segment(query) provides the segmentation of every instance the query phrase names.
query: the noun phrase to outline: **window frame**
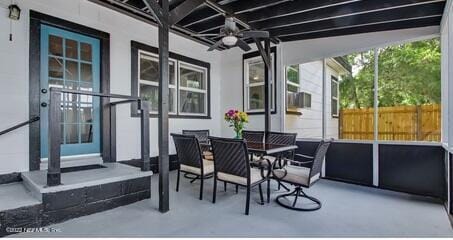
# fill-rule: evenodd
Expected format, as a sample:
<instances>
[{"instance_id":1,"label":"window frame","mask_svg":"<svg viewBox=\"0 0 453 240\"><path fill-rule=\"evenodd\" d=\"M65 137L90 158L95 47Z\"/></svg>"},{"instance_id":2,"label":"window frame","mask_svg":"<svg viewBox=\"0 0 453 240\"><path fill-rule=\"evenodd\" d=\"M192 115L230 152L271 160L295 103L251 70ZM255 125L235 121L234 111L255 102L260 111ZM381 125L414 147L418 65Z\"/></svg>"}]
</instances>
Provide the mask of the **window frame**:
<instances>
[{"instance_id":1,"label":"window frame","mask_svg":"<svg viewBox=\"0 0 453 240\"><path fill-rule=\"evenodd\" d=\"M207 69L203 67L182 61L178 61L177 90L177 111L179 116L206 116L208 111L208 88ZM180 100L181 100L180 96L181 90L186 91L205 94L205 98L204 105L205 113L185 113L181 111L180 107ZM191 70L199 72L200 70L203 72L204 78L203 80L205 85L205 89L200 89L188 87L182 87L181 84L181 80L180 76L181 70L181 65L186 65L185 69Z\"/></svg>"},{"instance_id":2,"label":"window frame","mask_svg":"<svg viewBox=\"0 0 453 240\"><path fill-rule=\"evenodd\" d=\"M141 73L141 64L142 55L144 55L147 59L148 60L153 61L159 63L158 59L159 57L157 54L153 53L143 50L139 50L138 55L138 96L140 96L140 88L141 84L157 87L159 86L159 83L141 79L140 75ZM175 89L176 95L178 94L177 82L178 76L177 61L174 59L170 58L169 61L174 63L174 67L175 81L173 85L169 83L169 88L174 89ZM174 101L174 106L173 106L175 111L171 112L169 110L169 115L178 115L178 110L177 95ZM152 111L150 108L150 114L158 114L158 111Z\"/></svg>"},{"instance_id":3,"label":"window frame","mask_svg":"<svg viewBox=\"0 0 453 240\"><path fill-rule=\"evenodd\" d=\"M289 86L297 87L297 92L295 93L299 93L301 89L300 82L300 65L298 64L294 65L285 66L285 101L286 113L289 114L301 115L301 112L296 109L298 108L289 108L288 104L288 100ZM299 83L297 84L288 80L288 70L293 66L297 66L298 77L298 81ZM295 92L290 92L293 93Z\"/></svg>"},{"instance_id":4,"label":"window frame","mask_svg":"<svg viewBox=\"0 0 453 240\"><path fill-rule=\"evenodd\" d=\"M331 113L332 118L339 118L339 111L340 113L339 106L339 81L337 77L332 75L330 76L331 80L331 88L332 90L332 83L335 82L336 84L336 90L337 94L336 98L333 94L332 91L331 89ZM333 113L332 108L334 99L336 101L337 111L336 113Z\"/></svg>"},{"instance_id":5,"label":"window frame","mask_svg":"<svg viewBox=\"0 0 453 240\"><path fill-rule=\"evenodd\" d=\"M170 60L175 62L175 71L176 97L175 101L176 109L176 113L169 113L169 118L203 119L211 119L211 101L210 70L211 68L210 63L170 52L169 54ZM205 73L206 94L205 99L205 113L201 114L193 113L179 113L179 62L196 67L200 69L204 69ZM140 78L139 66L140 62L140 53L144 53L147 55L153 56L158 59L158 48L135 41L131 41L131 96L139 96ZM140 112L137 103L133 102L131 105L131 117L140 117ZM149 118L157 118L159 113L150 111ZM158 84L150 84L151 86L155 85L158 86Z\"/></svg>"},{"instance_id":6,"label":"window frame","mask_svg":"<svg viewBox=\"0 0 453 240\"><path fill-rule=\"evenodd\" d=\"M249 96L250 90L249 92L250 87L260 86L264 86L264 82L262 83L255 83L249 84L248 73L248 65L246 63L255 59L259 59L263 61L261 56L259 52L255 50L255 52L248 53L243 55L242 67L243 69L243 89L242 87L243 92L242 97L243 95L243 110L250 115L258 115L266 113L264 109L258 109L250 110L248 109L249 103ZM273 75L271 85L272 90L271 99L271 114L277 114L277 90L276 86L277 72L277 58L276 47L271 47L271 58L273 70Z\"/></svg>"}]
</instances>

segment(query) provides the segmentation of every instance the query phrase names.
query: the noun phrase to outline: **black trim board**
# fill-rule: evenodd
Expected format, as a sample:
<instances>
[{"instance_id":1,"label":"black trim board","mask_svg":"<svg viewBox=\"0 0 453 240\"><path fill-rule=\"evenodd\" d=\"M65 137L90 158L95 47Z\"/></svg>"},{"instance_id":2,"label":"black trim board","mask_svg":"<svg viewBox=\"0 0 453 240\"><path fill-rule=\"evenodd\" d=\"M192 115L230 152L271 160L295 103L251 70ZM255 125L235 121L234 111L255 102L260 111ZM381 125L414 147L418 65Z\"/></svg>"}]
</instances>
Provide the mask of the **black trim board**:
<instances>
[{"instance_id":1,"label":"black trim board","mask_svg":"<svg viewBox=\"0 0 453 240\"><path fill-rule=\"evenodd\" d=\"M199 60L182 55L170 51L169 55L171 59L173 59L202 67L207 69L207 116L174 115L170 114L169 118L197 119L211 119L211 67L210 63ZM138 54L139 50L141 50L155 54L158 54L159 49L155 47L142 43L135 41L131 41L131 96L138 96ZM131 117L140 117L138 110L137 104L131 104ZM150 114L150 118L157 118L159 114Z\"/></svg>"},{"instance_id":2,"label":"black trim board","mask_svg":"<svg viewBox=\"0 0 453 240\"><path fill-rule=\"evenodd\" d=\"M274 54L274 82L273 86L274 90L274 110L270 112L272 113L270 114L276 114L277 112L277 100L278 102L277 95L277 50L276 46L272 46L274 47L271 47L271 54ZM245 76L244 62L247 58L248 59L256 57L261 56L258 50L253 52L251 52L243 54L242 61L242 106L244 112L245 110L245 104L244 106L245 98L245 89L244 84L245 86L245 81L244 74ZM261 112L247 112L248 115L264 115L264 111L259 111Z\"/></svg>"},{"instance_id":3,"label":"black trim board","mask_svg":"<svg viewBox=\"0 0 453 240\"><path fill-rule=\"evenodd\" d=\"M36 11L30 10L30 19L29 70L29 116L40 116L40 44L41 24L44 24L96 38L100 40L101 48L100 71L101 93L110 93L110 34L105 32L81 25L59 18L44 14ZM110 123L109 119L110 113L109 104L110 100L104 97L101 101L101 152L104 162L111 162L110 149L110 143L107 139L115 138L115 136L110 136ZM40 122L35 122L29 125L29 171L40 170Z\"/></svg>"},{"instance_id":4,"label":"black trim board","mask_svg":"<svg viewBox=\"0 0 453 240\"><path fill-rule=\"evenodd\" d=\"M19 182L22 181L21 174L18 172L12 172L14 173L2 174L0 176L0 184L6 184L15 182Z\"/></svg>"}]
</instances>

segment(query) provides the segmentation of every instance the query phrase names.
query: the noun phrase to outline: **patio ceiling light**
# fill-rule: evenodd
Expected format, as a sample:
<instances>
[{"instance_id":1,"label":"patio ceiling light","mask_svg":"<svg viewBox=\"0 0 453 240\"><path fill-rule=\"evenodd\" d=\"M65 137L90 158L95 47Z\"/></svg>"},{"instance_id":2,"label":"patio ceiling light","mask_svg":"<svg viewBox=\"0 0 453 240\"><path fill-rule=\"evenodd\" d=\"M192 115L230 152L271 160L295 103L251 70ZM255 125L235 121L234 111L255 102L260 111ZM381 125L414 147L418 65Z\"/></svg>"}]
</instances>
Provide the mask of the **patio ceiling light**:
<instances>
[{"instance_id":1,"label":"patio ceiling light","mask_svg":"<svg viewBox=\"0 0 453 240\"><path fill-rule=\"evenodd\" d=\"M238 40L239 39L235 36L229 35L230 36L226 36L222 38L222 42L227 46L232 46L236 45L236 44Z\"/></svg>"}]
</instances>

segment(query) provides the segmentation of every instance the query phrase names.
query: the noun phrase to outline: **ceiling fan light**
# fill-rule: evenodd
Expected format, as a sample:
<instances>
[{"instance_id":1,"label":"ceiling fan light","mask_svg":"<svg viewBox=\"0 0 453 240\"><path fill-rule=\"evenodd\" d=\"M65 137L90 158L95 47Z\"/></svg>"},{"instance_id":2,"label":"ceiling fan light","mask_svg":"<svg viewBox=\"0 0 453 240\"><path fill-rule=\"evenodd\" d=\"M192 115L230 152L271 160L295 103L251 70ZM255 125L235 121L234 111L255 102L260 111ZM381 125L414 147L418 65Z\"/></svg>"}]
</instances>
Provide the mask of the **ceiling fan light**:
<instances>
[{"instance_id":1,"label":"ceiling fan light","mask_svg":"<svg viewBox=\"0 0 453 240\"><path fill-rule=\"evenodd\" d=\"M234 46L237 42L238 41L237 37L233 36L226 36L222 38L223 45L224 43L227 46Z\"/></svg>"}]
</instances>

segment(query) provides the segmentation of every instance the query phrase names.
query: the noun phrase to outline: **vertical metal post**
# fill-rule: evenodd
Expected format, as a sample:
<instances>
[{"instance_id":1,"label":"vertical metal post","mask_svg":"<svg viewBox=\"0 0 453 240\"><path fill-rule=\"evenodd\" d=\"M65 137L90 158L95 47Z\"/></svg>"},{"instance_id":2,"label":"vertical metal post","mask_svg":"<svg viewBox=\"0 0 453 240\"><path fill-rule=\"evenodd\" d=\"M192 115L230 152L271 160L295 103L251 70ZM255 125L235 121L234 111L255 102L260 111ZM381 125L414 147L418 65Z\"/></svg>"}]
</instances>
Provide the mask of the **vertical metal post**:
<instances>
[{"instance_id":1,"label":"vertical metal post","mask_svg":"<svg viewBox=\"0 0 453 240\"><path fill-rule=\"evenodd\" d=\"M110 130L110 136L111 136L109 140L110 142L110 162L115 162L117 161L116 156L116 137L112 137L115 136L116 136L116 104L109 104L110 110L109 115L110 113L110 127L109 132Z\"/></svg>"},{"instance_id":2,"label":"vertical metal post","mask_svg":"<svg viewBox=\"0 0 453 240\"><path fill-rule=\"evenodd\" d=\"M264 90L265 92L264 96L265 100L264 103L265 113L265 117L264 121L266 137L267 137L268 132L272 131L271 130L271 105L272 87L270 86L272 82L272 66L268 67L265 63L265 86ZM270 44L270 39L265 39L264 44L265 42L265 51L267 56L266 56L269 61L269 64L272 65L271 51Z\"/></svg>"},{"instance_id":3,"label":"vertical metal post","mask_svg":"<svg viewBox=\"0 0 453 240\"><path fill-rule=\"evenodd\" d=\"M378 67L379 53L377 48L375 48L374 51L374 62L375 60L374 69L374 128L373 149L373 185L378 187L379 183L379 155L378 134L378 80Z\"/></svg>"},{"instance_id":4,"label":"vertical metal post","mask_svg":"<svg viewBox=\"0 0 453 240\"><path fill-rule=\"evenodd\" d=\"M47 185L52 186L60 185L61 183L60 156L61 140L61 127L60 125L62 108L61 110L61 93L54 91L53 92L51 88L50 93L49 111L48 126L48 145L49 149L48 154Z\"/></svg>"},{"instance_id":5,"label":"vertical metal post","mask_svg":"<svg viewBox=\"0 0 453 240\"><path fill-rule=\"evenodd\" d=\"M141 170L144 171L149 171L150 169L150 138L149 117L149 102L145 101L139 101L139 104L141 112L140 116L141 126L141 155L142 165Z\"/></svg>"},{"instance_id":6,"label":"vertical metal post","mask_svg":"<svg viewBox=\"0 0 453 240\"><path fill-rule=\"evenodd\" d=\"M326 123L327 121L326 106L327 90L326 92L327 80L327 63L325 57L322 61L323 66L322 67L322 131L321 135L322 139L326 139ZM322 177L325 177L326 167L326 162L324 158L324 164L322 165L321 174Z\"/></svg>"},{"instance_id":7,"label":"vertical metal post","mask_svg":"<svg viewBox=\"0 0 453 240\"><path fill-rule=\"evenodd\" d=\"M159 89L159 96L158 100L159 104L158 109L159 112L158 123L159 130L158 135L159 159L158 157L159 179L159 212L165 212L169 211L169 119L168 115L169 107L169 32L169 0L161 0L162 15L161 24L159 27L159 72L160 76Z\"/></svg>"}]
</instances>

